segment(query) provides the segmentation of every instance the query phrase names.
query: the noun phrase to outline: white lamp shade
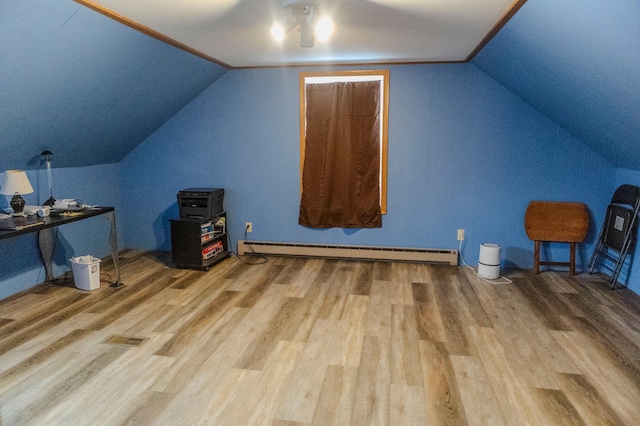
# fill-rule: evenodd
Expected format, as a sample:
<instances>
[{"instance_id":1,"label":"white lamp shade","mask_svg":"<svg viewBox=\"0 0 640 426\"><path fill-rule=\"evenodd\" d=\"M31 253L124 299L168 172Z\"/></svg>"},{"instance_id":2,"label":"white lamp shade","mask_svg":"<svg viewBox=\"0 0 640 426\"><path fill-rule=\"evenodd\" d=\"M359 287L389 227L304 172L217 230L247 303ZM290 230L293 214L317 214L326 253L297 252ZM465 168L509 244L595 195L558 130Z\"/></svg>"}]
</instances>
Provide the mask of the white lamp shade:
<instances>
[{"instance_id":1,"label":"white lamp shade","mask_svg":"<svg viewBox=\"0 0 640 426\"><path fill-rule=\"evenodd\" d=\"M0 193L6 195L25 194L29 194L34 192L33 188L27 176L25 171L17 170L6 170L0 186Z\"/></svg>"}]
</instances>

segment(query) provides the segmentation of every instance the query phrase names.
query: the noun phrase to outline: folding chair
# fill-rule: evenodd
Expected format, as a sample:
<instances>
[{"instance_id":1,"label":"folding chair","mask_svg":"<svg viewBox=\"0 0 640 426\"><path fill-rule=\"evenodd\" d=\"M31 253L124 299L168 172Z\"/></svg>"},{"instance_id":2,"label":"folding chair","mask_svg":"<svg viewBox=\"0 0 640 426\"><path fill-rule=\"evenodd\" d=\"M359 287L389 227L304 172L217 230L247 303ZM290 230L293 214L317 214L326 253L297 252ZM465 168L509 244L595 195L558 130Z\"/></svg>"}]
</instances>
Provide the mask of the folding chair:
<instances>
[{"instance_id":1,"label":"folding chair","mask_svg":"<svg viewBox=\"0 0 640 426\"><path fill-rule=\"evenodd\" d=\"M627 254L635 243L637 237L638 221L638 214L640 210L640 188L632 185L624 184L617 188L607 209L606 217L601 230L589 264L590 275L598 262L605 268L611 270L611 289L615 288L616 284ZM613 263L612 267L603 261L606 259Z\"/></svg>"}]
</instances>

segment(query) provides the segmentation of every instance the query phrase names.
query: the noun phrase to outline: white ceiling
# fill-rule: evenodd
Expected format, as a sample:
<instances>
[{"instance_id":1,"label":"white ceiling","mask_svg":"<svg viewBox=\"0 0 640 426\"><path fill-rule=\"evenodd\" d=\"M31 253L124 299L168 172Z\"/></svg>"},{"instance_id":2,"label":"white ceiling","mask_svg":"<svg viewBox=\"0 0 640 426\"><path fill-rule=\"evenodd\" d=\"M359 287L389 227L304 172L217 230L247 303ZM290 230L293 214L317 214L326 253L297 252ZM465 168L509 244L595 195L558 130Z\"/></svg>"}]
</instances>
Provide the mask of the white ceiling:
<instances>
[{"instance_id":1,"label":"white ceiling","mask_svg":"<svg viewBox=\"0 0 640 426\"><path fill-rule=\"evenodd\" d=\"M330 41L323 44L318 43L312 48L301 48L298 30L294 29L280 45L271 38L270 29L274 21L283 15L282 0L75 0L81 3L91 5L110 15L123 17L137 25L148 28L205 56L231 67L269 66L332 63L341 64L464 61L510 10L514 0L324 0L324 7L332 15L336 28Z\"/></svg>"}]
</instances>

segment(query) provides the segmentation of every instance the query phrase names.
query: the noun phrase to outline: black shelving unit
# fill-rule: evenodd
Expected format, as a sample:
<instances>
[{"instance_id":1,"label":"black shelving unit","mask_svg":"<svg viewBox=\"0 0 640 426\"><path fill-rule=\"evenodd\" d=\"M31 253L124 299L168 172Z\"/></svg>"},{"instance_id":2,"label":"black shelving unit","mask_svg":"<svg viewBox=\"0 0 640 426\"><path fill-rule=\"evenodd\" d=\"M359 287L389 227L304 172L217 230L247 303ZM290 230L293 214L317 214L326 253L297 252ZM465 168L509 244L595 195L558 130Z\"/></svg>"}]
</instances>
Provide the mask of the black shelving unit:
<instances>
[{"instance_id":1,"label":"black shelving unit","mask_svg":"<svg viewBox=\"0 0 640 426\"><path fill-rule=\"evenodd\" d=\"M226 211L209 218L191 218L171 219L171 237L173 262L178 268L189 269L207 270L212 266L229 256L226 226Z\"/></svg>"}]
</instances>

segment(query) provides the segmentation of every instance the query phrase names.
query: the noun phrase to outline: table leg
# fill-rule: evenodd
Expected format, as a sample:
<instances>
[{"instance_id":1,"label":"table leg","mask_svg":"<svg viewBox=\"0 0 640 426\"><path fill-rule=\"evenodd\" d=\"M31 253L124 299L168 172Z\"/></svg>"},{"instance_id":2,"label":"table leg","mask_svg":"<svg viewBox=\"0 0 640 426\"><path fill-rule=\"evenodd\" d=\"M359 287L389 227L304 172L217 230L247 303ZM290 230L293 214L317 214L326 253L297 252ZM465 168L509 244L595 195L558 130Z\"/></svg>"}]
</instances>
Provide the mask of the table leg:
<instances>
[{"instance_id":1,"label":"table leg","mask_svg":"<svg viewBox=\"0 0 640 426\"><path fill-rule=\"evenodd\" d=\"M576 254L575 256L576 247L576 243L571 242L570 245L570 275L576 275L575 260Z\"/></svg>"},{"instance_id":2,"label":"table leg","mask_svg":"<svg viewBox=\"0 0 640 426\"><path fill-rule=\"evenodd\" d=\"M111 224L110 239L111 254L114 265L116 272L116 276L114 282L109 286L114 287L119 287L124 285L120 280L119 258L118 254L117 231L116 226L115 211L107 212L107 218Z\"/></svg>"},{"instance_id":3,"label":"table leg","mask_svg":"<svg viewBox=\"0 0 640 426\"><path fill-rule=\"evenodd\" d=\"M534 274L538 274L540 270L540 241L536 240L535 239L534 246Z\"/></svg>"},{"instance_id":4,"label":"table leg","mask_svg":"<svg viewBox=\"0 0 640 426\"><path fill-rule=\"evenodd\" d=\"M38 231L38 241L40 254L45 268L45 282L50 282L54 280L53 269L53 261L55 238L54 234L57 228L49 228Z\"/></svg>"}]
</instances>

